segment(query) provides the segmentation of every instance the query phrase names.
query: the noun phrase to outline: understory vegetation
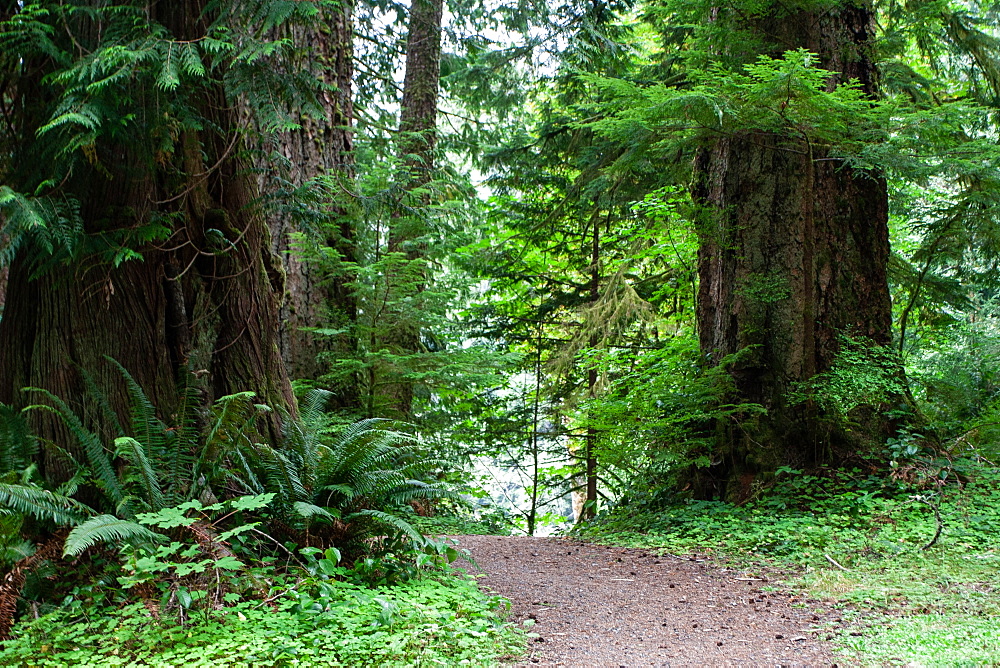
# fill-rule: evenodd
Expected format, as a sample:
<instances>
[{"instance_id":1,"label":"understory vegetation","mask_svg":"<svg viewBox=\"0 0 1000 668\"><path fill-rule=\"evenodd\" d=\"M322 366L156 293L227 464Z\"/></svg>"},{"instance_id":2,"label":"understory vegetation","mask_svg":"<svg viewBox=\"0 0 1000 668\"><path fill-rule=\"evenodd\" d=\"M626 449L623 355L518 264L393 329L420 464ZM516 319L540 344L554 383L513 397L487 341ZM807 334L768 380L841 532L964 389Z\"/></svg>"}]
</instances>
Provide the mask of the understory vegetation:
<instances>
[{"instance_id":1,"label":"understory vegetation","mask_svg":"<svg viewBox=\"0 0 1000 668\"><path fill-rule=\"evenodd\" d=\"M294 578L270 565L253 569L253 577L270 583L270 588L251 598L231 597L224 608L187 608L183 620L172 614L151 621L149 604L131 602L101 583L72 591L57 610L21 625L0 653L4 666L199 666L244 665L265 666L377 666L492 665L498 657L519 652L521 636L503 623L503 600L482 594L471 580L443 573L375 587L365 584L364 571L341 569L346 581L325 576L323 571Z\"/></svg>"},{"instance_id":2,"label":"understory vegetation","mask_svg":"<svg viewBox=\"0 0 1000 668\"><path fill-rule=\"evenodd\" d=\"M256 427L269 410L248 393L220 398L205 428L193 434L193 419L171 429L157 420L152 404L131 377L119 367L132 394L131 437L114 438L118 467L102 441L59 399L27 410L55 410L87 452L86 462L74 462L74 480L49 490L28 461L38 445L21 414L5 409L0 426L3 460L12 466L1 483L4 559L13 570L0 589L0 627L9 638L0 651L0 661L10 666L121 665L390 665L489 664L521 646L521 635L504 621L504 600L480 593L473 579L451 566L463 555L451 544L423 537L408 520L416 517L409 502L456 498L451 491L416 478L441 463L415 450L412 437L376 419L335 426L324 408L328 393L315 389L302 401L300 417L284 416L285 434L276 447L258 442ZM36 548L18 537L30 525L35 536L49 536ZM228 499L218 500L214 491L226 490ZM24 618L12 631L15 614Z\"/></svg>"}]
</instances>

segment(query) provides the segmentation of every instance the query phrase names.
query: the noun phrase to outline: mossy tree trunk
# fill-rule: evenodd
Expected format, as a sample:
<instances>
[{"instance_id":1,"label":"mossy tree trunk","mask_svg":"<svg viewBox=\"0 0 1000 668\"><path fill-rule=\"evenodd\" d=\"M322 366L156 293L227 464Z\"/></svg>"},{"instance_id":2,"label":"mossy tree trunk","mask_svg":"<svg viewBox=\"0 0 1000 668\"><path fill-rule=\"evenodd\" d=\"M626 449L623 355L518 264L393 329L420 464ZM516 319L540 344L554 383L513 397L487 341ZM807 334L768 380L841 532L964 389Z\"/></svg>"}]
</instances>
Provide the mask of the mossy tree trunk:
<instances>
[{"instance_id":1,"label":"mossy tree trunk","mask_svg":"<svg viewBox=\"0 0 1000 668\"><path fill-rule=\"evenodd\" d=\"M222 395L248 390L256 393L259 402L294 411L294 399L277 344L278 318L276 291L281 279L271 248L267 223L254 204L259 194L256 180L241 154L242 110L228 103L220 84L201 100L201 115L212 123L201 130L184 130L169 153L158 153L155 137L146 144L97 141L87 163L79 163L60 186L61 193L79 202L84 235L90 239L143 227L155 218L172 221L169 239L133 246L143 257L116 266L97 255L73 256L49 266L36 277L38 250L24 246L10 267L5 308L0 324L0 401L20 407L42 398L21 388L40 387L67 401L91 427L114 437L84 378L92 378L126 425L129 400L121 374L104 358L116 359L134 377L168 424L175 424L185 384L194 383L206 407ZM50 156L36 154L36 129L51 113L50 88L40 84L52 63L26 62L16 78L12 103L18 130L10 164L45 166ZM167 27L177 40L194 40L203 35L211 16L202 0L148 4L149 19ZM47 412L34 411L31 419L39 436L78 456L78 448L59 419ZM65 479L72 473L64 459L47 449L42 461L45 476L53 480ZM101 26L82 18L73 39L92 49L101 38ZM280 414L274 411L269 423L260 426L266 438L278 437ZM18 172L5 170L9 183L30 192L32 183L17 183ZM135 89L135 96L153 93Z\"/></svg>"},{"instance_id":2,"label":"mossy tree trunk","mask_svg":"<svg viewBox=\"0 0 1000 668\"><path fill-rule=\"evenodd\" d=\"M760 475L772 473L781 466L808 467L829 463L856 453L884 438L885 421L869 419L851 429L809 397L794 394L803 382L831 369L843 335L862 337L882 347L891 341L891 308L886 276L889 253L887 189L885 180L876 173L852 169L809 144L808 137L749 131L722 138L698 153L694 197L708 209L699 258L698 320L702 352L716 365L729 355L738 354L730 369L737 401L760 404L767 414L720 424L711 466L697 471L693 487L699 496L741 500L750 497ZM820 55L823 67L833 72L830 87L856 78L870 95L875 93L874 16L867 3L848 1L790 13L777 11L754 19L738 18L740 29L771 46L770 56L802 46ZM750 60L757 54L738 54Z\"/></svg>"}]
</instances>

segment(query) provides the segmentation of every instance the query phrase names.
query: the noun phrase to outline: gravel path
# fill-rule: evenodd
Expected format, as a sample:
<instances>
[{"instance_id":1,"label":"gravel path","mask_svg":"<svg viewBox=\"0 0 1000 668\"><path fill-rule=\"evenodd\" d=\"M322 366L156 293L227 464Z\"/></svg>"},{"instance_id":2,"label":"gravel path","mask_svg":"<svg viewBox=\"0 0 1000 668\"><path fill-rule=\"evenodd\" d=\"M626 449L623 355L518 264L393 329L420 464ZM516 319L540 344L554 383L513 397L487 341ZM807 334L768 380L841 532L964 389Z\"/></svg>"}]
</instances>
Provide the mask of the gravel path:
<instances>
[{"instance_id":1,"label":"gravel path","mask_svg":"<svg viewBox=\"0 0 1000 668\"><path fill-rule=\"evenodd\" d=\"M832 650L815 627L839 623L839 615L814 602L760 589L769 583L737 570L721 568L692 557L658 556L642 550L606 547L564 539L499 536L460 536L461 547L468 549L485 576L479 582L512 601L512 621L536 620L530 631L539 635L532 639L524 666L610 667L667 666L833 666Z\"/></svg>"}]
</instances>

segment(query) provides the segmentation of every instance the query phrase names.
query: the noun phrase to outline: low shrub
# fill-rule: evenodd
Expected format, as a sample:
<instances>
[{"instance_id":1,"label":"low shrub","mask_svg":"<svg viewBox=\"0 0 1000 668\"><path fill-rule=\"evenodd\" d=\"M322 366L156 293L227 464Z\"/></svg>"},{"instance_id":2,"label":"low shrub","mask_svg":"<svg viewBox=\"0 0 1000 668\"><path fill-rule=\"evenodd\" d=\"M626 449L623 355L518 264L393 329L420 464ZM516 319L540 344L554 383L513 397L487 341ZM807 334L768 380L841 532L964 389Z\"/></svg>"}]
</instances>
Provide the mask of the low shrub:
<instances>
[{"instance_id":1,"label":"low shrub","mask_svg":"<svg viewBox=\"0 0 1000 668\"><path fill-rule=\"evenodd\" d=\"M482 593L469 577L441 574L373 588L320 574L289 583L277 576L273 593L260 601L242 600L220 609L205 610L181 622L175 617L157 617L156 603L136 602L121 607L85 605L81 599L69 597L58 610L15 627L13 638L0 649L0 666L179 666L355 666L494 665L501 656L518 652L523 643L515 627L504 623L505 600Z\"/></svg>"}]
</instances>

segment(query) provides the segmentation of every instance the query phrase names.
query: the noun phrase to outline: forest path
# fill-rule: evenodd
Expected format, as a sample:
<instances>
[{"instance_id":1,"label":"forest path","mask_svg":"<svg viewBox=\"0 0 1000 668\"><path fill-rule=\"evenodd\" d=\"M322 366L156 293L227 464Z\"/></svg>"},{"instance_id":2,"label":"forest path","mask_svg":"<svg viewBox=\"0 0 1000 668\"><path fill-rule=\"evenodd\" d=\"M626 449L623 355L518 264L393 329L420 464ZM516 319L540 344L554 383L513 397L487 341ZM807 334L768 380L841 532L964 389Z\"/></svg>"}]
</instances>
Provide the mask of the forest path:
<instances>
[{"instance_id":1,"label":"forest path","mask_svg":"<svg viewBox=\"0 0 1000 668\"><path fill-rule=\"evenodd\" d=\"M814 627L839 621L839 615L814 601L805 601L784 593L760 591L769 582L690 557L658 556L646 551L596 545L568 539L497 536L459 536L460 547L468 549L484 575L479 583L512 601L511 620L520 623L529 618L536 620L530 631L539 634L529 644L529 654L522 666L610 667L669 666L835 666L830 645Z\"/></svg>"}]
</instances>

